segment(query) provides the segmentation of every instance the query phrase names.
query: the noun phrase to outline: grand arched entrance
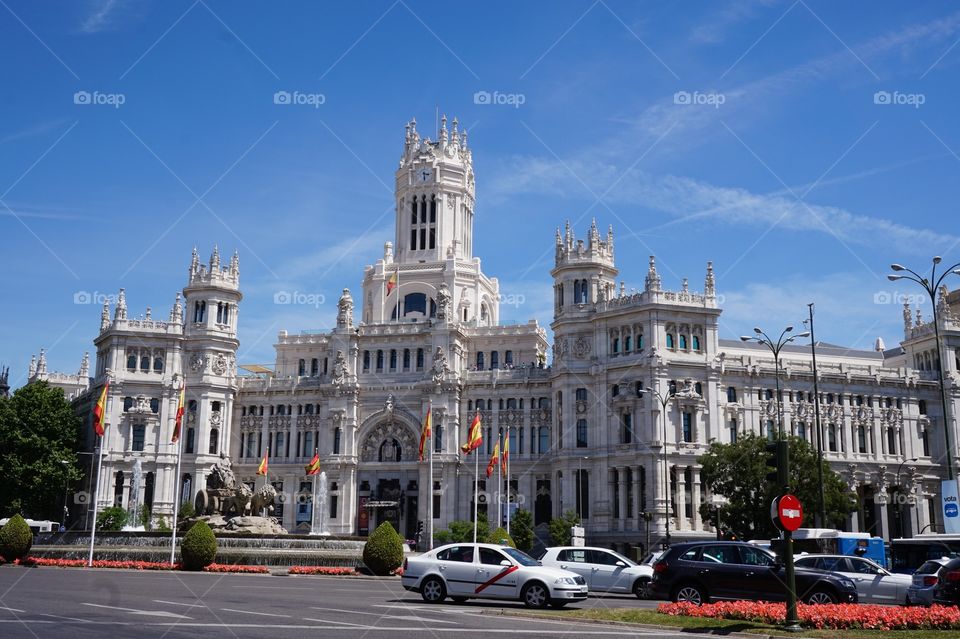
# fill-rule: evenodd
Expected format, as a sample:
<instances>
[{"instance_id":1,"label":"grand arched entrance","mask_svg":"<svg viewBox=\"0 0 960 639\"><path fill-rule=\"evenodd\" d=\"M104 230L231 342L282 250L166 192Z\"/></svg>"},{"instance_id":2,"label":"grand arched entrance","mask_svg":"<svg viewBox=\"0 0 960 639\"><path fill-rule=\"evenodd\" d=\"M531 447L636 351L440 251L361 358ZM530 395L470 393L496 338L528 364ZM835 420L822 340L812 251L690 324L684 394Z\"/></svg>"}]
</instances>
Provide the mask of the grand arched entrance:
<instances>
[{"instance_id":1,"label":"grand arched entrance","mask_svg":"<svg viewBox=\"0 0 960 639\"><path fill-rule=\"evenodd\" d=\"M360 463L358 474L359 489L358 494L359 503L358 534L363 535L368 534L386 520L406 539L413 539L416 533L418 518L420 483L420 465L418 461L419 440L414 417L389 412L372 417L362 438L359 451Z\"/></svg>"}]
</instances>

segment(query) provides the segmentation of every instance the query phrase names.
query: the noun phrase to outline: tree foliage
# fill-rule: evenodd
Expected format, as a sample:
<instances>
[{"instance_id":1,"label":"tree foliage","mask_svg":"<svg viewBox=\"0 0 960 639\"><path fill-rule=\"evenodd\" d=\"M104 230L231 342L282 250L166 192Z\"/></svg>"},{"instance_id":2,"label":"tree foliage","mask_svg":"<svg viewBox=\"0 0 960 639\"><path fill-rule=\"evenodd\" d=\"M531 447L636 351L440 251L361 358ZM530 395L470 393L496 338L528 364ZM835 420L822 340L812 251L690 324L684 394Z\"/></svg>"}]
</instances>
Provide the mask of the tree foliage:
<instances>
[{"instance_id":1,"label":"tree foliage","mask_svg":"<svg viewBox=\"0 0 960 639\"><path fill-rule=\"evenodd\" d=\"M216 539L211 529L205 521L197 521L184 536L181 543L181 562L184 570L199 571L211 564L215 560L217 549Z\"/></svg>"},{"instance_id":2,"label":"tree foliage","mask_svg":"<svg viewBox=\"0 0 960 639\"><path fill-rule=\"evenodd\" d=\"M33 534L23 517L16 513L0 530L0 554L7 562L12 562L27 555L32 545Z\"/></svg>"},{"instance_id":3,"label":"tree foliage","mask_svg":"<svg viewBox=\"0 0 960 639\"><path fill-rule=\"evenodd\" d=\"M461 543L472 542L474 537L474 523L470 521L460 520L450 522L447 530L435 531L434 536L435 545L441 545L449 543ZM488 539L490 533L488 520L485 518L480 518L476 527L477 541L481 542Z\"/></svg>"},{"instance_id":4,"label":"tree foliage","mask_svg":"<svg viewBox=\"0 0 960 639\"><path fill-rule=\"evenodd\" d=\"M549 529L552 545L557 546L565 546L570 544L571 538L570 528L574 526L579 526L581 522L580 518L574 510L568 510L561 517L552 519L549 523Z\"/></svg>"},{"instance_id":5,"label":"tree foliage","mask_svg":"<svg viewBox=\"0 0 960 639\"><path fill-rule=\"evenodd\" d=\"M61 521L63 492L78 481L82 474L78 464L76 452L79 447L82 420L76 415L60 389L53 388L45 382L35 382L18 389L10 398L0 398L0 477L0 515L23 513L34 519L47 519Z\"/></svg>"},{"instance_id":6,"label":"tree foliage","mask_svg":"<svg viewBox=\"0 0 960 639\"><path fill-rule=\"evenodd\" d=\"M525 552L529 552L532 548L534 541L534 527L532 514L527 510L523 509L519 509L512 514L511 523L511 534L515 543L517 548Z\"/></svg>"},{"instance_id":7,"label":"tree foliage","mask_svg":"<svg viewBox=\"0 0 960 639\"><path fill-rule=\"evenodd\" d=\"M387 576L402 565L404 557L403 540L390 523L385 521L377 527L368 539L363 548L363 563L376 575Z\"/></svg>"},{"instance_id":8,"label":"tree foliage","mask_svg":"<svg viewBox=\"0 0 960 639\"><path fill-rule=\"evenodd\" d=\"M128 523L129 516L127 511L121 507L117 506L111 506L100 511L97 516L97 530L114 532L119 531Z\"/></svg>"},{"instance_id":9,"label":"tree foliage","mask_svg":"<svg viewBox=\"0 0 960 639\"><path fill-rule=\"evenodd\" d=\"M500 544L516 548L515 542L503 527L500 527L489 533L485 540L487 543L496 544Z\"/></svg>"},{"instance_id":10,"label":"tree foliage","mask_svg":"<svg viewBox=\"0 0 960 639\"><path fill-rule=\"evenodd\" d=\"M766 480L767 439L754 433L741 433L734 444L712 443L707 452L698 458L701 469L701 479L713 494L725 497L728 502L720 508L720 526L744 539L771 537L777 533L770 519L770 505L779 491L776 485ZM790 489L800 500L804 508L804 527L813 527L819 503L819 483L816 451L803 439L790 436ZM838 528L856 505L853 497L840 477L824 461L823 469L825 512L827 517L826 527ZM714 506L705 502L698 507L705 522L716 525Z\"/></svg>"}]
</instances>

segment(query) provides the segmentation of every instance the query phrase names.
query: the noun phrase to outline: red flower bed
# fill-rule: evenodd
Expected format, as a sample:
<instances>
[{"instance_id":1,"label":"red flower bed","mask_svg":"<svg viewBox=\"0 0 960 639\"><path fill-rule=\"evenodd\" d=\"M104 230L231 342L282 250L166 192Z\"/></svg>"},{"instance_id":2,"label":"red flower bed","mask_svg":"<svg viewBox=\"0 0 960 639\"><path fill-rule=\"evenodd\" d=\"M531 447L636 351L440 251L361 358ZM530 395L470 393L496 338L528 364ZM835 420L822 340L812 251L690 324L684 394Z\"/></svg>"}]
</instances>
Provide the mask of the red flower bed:
<instances>
[{"instance_id":1,"label":"red flower bed","mask_svg":"<svg viewBox=\"0 0 960 639\"><path fill-rule=\"evenodd\" d=\"M168 570L179 569L179 565L172 566L168 563L160 562L95 560L91 566L95 568L113 568L139 570ZM88 561L80 559L60 559L40 557L24 557L15 562L23 566L46 566L67 568L68 567L88 567Z\"/></svg>"},{"instance_id":2,"label":"red flower bed","mask_svg":"<svg viewBox=\"0 0 960 639\"><path fill-rule=\"evenodd\" d=\"M204 572L221 573L242 573L265 574L269 574L269 569L267 566L251 565L241 565L219 564L214 563L204 568Z\"/></svg>"},{"instance_id":3,"label":"red flower bed","mask_svg":"<svg viewBox=\"0 0 960 639\"><path fill-rule=\"evenodd\" d=\"M960 630L960 608L935 605L929 608L852 604L833 604L813 605L797 604L798 616L802 626L821 629L862 629L885 630L926 629L937 630ZM785 604L747 601L708 603L700 606L688 603L667 603L658 605L658 612L673 616L705 617L749 621L770 624L779 624L785 621Z\"/></svg>"},{"instance_id":4,"label":"red flower bed","mask_svg":"<svg viewBox=\"0 0 960 639\"><path fill-rule=\"evenodd\" d=\"M358 575L357 571L353 568L343 567L311 566L294 566L289 569L289 574L294 575L318 575L341 576Z\"/></svg>"}]
</instances>

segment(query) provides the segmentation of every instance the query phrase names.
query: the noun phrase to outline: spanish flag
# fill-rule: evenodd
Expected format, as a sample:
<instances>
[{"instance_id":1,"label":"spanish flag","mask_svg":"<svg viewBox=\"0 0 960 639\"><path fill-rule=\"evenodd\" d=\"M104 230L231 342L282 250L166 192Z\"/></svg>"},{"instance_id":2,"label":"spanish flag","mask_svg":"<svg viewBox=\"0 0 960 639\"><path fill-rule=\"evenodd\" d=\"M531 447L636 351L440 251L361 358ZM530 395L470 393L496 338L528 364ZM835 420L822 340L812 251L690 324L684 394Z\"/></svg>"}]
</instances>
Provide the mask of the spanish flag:
<instances>
[{"instance_id":1,"label":"spanish flag","mask_svg":"<svg viewBox=\"0 0 960 639\"><path fill-rule=\"evenodd\" d=\"M266 476L268 473L268 466L269 448L264 454L263 458L261 462L258 467L256 474L259 475Z\"/></svg>"},{"instance_id":2,"label":"spanish flag","mask_svg":"<svg viewBox=\"0 0 960 639\"><path fill-rule=\"evenodd\" d=\"M171 441L171 443L177 443L180 437L181 432L182 420L184 412L185 385L181 387L179 395L175 419L175 425Z\"/></svg>"},{"instance_id":3,"label":"spanish flag","mask_svg":"<svg viewBox=\"0 0 960 639\"><path fill-rule=\"evenodd\" d=\"M465 454L469 454L478 448L482 445L482 435L481 420L479 412L478 410L468 430L468 438L466 443L461 446L461 451Z\"/></svg>"},{"instance_id":4,"label":"spanish flag","mask_svg":"<svg viewBox=\"0 0 960 639\"><path fill-rule=\"evenodd\" d=\"M486 477L490 477L499 462L500 450L500 444L498 440L494 448L486 469Z\"/></svg>"},{"instance_id":5,"label":"spanish flag","mask_svg":"<svg viewBox=\"0 0 960 639\"><path fill-rule=\"evenodd\" d=\"M509 453L509 430L504 435L504 442L503 453L501 461L501 466L502 470L505 475L507 474L507 470Z\"/></svg>"},{"instance_id":6,"label":"spanish flag","mask_svg":"<svg viewBox=\"0 0 960 639\"><path fill-rule=\"evenodd\" d=\"M419 461L423 461L424 457L424 450L426 442L432 436L432 404L428 409L422 425L421 435L419 445Z\"/></svg>"},{"instance_id":7,"label":"spanish flag","mask_svg":"<svg viewBox=\"0 0 960 639\"><path fill-rule=\"evenodd\" d=\"M315 454L309 464L305 467L307 476L317 475L320 471L320 461L318 451L315 451Z\"/></svg>"},{"instance_id":8,"label":"spanish flag","mask_svg":"<svg viewBox=\"0 0 960 639\"><path fill-rule=\"evenodd\" d=\"M397 267L391 275L387 282L386 287L386 294L389 296L394 288L396 288L397 284L398 276L398 271L399 267Z\"/></svg>"},{"instance_id":9,"label":"spanish flag","mask_svg":"<svg viewBox=\"0 0 960 639\"><path fill-rule=\"evenodd\" d=\"M105 426L104 422L106 410L106 406L109 386L109 378L103 388L99 398L93 410L94 421L93 423L94 431L98 437L103 437L105 430Z\"/></svg>"}]
</instances>

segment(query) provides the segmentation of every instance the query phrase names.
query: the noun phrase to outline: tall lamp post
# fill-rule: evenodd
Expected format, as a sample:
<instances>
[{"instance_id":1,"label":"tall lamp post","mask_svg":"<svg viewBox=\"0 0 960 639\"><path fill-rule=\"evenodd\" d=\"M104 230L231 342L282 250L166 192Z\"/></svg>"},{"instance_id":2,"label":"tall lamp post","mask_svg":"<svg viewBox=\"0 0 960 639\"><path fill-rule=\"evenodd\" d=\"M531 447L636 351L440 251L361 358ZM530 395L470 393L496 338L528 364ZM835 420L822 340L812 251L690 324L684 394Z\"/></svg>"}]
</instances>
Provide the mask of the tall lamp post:
<instances>
[{"instance_id":1,"label":"tall lamp post","mask_svg":"<svg viewBox=\"0 0 960 639\"><path fill-rule=\"evenodd\" d=\"M901 461L897 468L896 477L898 498L897 505L897 510L899 530L901 538L904 536L903 513L903 509L902 496L903 492L900 480L901 472L902 468L905 463L912 463L919 460L915 457Z\"/></svg>"},{"instance_id":2,"label":"tall lamp post","mask_svg":"<svg viewBox=\"0 0 960 639\"><path fill-rule=\"evenodd\" d=\"M818 383L818 373L816 355L816 345L814 333L814 303L808 303L809 320L803 322L809 327L813 374L814 396L814 404L816 435L817 461L818 465L817 469L819 486L818 497L818 512L819 524L822 528L827 526L826 520L823 468L823 432L820 411L820 399Z\"/></svg>"},{"instance_id":3,"label":"tall lamp post","mask_svg":"<svg viewBox=\"0 0 960 639\"><path fill-rule=\"evenodd\" d=\"M954 480L953 455L953 450L950 437L951 421L949 414L944 381L941 342L937 304L937 292L946 276L951 274L960 275L960 262L948 268L937 277L937 267L942 261L941 256L934 256L932 260L931 274L929 278L923 277L914 271L899 264L893 264L889 267L898 274L905 271L911 275L895 274L888 274L888 280L895 281L905 279L919 284L927 293L930 298L933 309L933 320L935 335L935 342L937 357L937 370L940 389L941 404L944 424L945 449L945 459L948 481Z\"/></svg>"},{"instance_id":4,"label":"tall lamp post","mask_svg":"<svg viewBox=\"0 0 960 639\"><path fill-rule=\"evenodd\" d=\"M772 339L758 327L754 328L755 337L745 336L741 337L742 341L754 341L764 345L770 349L774 357L775 363L776 397L778 425L778 439L787 440L784 429L779 379L779 363L780 353L784 346L798 338L811 336L809 332L805 332L791 335L794 326L787 326L781 333L776 342ZM783 530L784 563L785 575L787 583L787 595L785 624L788 630L799 630L799 621L797 611L796 583L793 557L792 534L789 530ZM789 464L789 447L786 448L786 455L785 464ZM787 487L780 487L781 491Z\"/></svg>"},{"instance_id":5,"label":"tall lamp post","mask_svg":"<svg viewBox=\"0 0 960 639\"><path fill-rule=\"evenodd\" d=\"M663 425L663 433L662 450L664 470L664 492L666 497L665 506L665 543L668 548L671 540L670 525L672 497L670 487L670 476L667 453L667 421L666 410L671 398L670 393L664 394L654 388L648 389L638 389L638 393L646 393L655 397L662 407Z\"/></svg>"}]
</instances>

